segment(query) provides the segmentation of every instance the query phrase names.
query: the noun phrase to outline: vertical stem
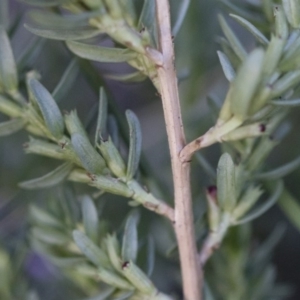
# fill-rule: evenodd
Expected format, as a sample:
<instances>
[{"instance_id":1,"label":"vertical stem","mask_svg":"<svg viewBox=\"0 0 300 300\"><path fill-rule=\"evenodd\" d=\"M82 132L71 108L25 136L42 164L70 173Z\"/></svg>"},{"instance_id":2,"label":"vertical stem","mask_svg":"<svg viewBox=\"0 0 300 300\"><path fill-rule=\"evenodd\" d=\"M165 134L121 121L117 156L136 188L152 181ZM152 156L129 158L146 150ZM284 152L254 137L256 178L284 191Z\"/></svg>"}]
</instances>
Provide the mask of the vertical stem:
<instances>
[{"instance_id":1,"label":"vertical stem","mask_svg":"<svg viewBox=\"0 0 300 300\"><path fill-rule=\"evenodd\" d=\"M197 251L195 239L192 204L190 182L190 162L181 162L179 154L186 143L183 129L180 105L176 72L174 66L174 52L170 21L170 10L168 0L157 0L156 4L160 45L160 50L163 58L162 65L158 67L158 74L162 99L171 158L173 176L175 205L175 229L179 250L184 296L185 300L202 300L201 292L202 288L202 273L197 256Z\"/></svg>"}]
</instances>

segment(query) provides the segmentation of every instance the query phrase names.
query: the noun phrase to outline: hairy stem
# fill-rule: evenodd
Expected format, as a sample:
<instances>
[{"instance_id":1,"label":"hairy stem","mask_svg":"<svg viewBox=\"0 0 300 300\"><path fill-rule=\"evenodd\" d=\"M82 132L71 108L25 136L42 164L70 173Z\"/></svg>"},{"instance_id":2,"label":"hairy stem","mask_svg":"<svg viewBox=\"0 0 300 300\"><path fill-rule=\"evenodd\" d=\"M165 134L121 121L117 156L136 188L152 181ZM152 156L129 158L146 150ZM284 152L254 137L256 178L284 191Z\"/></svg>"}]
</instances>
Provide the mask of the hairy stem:
<instances>
[{"instance_id":1,"label":"hairy stem","mask_svg":"<svg viewBox=\"0 0 300 300\"><path fill-rule=\"evenodd\" d=\"M158 68L158 74L162 99L167 132L170 150L173 176L175 207L175 230L177 238L180 257L184 296L185 300L198 300L202 299L201 293L202 285L202 273L198 258L195 239L190 182L190 164L187 162L181 162L179 155L180 152L185 145L185 138L183 129L176 74L174 66L174 52L170 22L170 13L168 0L156 0L158 25L160 44L160 50L163 58L162 63Z\"/></svg>"}]
</instances>

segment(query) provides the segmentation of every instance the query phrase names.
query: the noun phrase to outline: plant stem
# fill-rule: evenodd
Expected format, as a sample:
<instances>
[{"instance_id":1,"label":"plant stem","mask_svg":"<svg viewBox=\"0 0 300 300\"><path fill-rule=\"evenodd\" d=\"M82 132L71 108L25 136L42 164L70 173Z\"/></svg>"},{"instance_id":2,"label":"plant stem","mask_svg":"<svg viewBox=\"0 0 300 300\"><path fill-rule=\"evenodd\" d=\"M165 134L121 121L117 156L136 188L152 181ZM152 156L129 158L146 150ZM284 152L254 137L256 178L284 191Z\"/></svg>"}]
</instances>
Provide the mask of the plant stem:
<instances>
[{"instance_id":1,"label":"plant stem","mask_svg":"<svg viewBox=\"0 0 300 300\"><path fill-rule=\"evenodd\" d=\"M201 291L202 289L202 273L198 258L195 237L190 182L190 166L189 162L181 162L179 155L180 152L185 145L185 137L183 129L180 105L176 74L174 66L174 52L170 21L170 10L168 0L157 0L156 3L158 27L160 44L160 50L163 58L162 65L157 68L159 80L168 139L171 157L172 169L173 174L175 210L175 223L174 225L178 244L180 259L182 276L184 297L187 300L198 300L202 299Z\"/></svg>"}]
</instances>

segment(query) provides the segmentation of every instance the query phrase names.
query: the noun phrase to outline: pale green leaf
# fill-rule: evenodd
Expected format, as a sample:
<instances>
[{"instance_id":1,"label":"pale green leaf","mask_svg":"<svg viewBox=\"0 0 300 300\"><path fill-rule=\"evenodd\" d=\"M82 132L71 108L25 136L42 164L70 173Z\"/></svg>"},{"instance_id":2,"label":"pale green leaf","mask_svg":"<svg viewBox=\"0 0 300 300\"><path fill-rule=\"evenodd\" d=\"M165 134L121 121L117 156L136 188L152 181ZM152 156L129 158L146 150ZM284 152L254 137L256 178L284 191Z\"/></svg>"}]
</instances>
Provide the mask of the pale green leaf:
<instances>
[{"instance_id":1,"label":"pale green leaf","mask_svg":"<svg viewBox=\"0 0 300 300\"><path fill-rule=\"evenodd\" d=\"M180 5L179 8L178 14L176 18L176 21L172 30L172 35L175 36L176 36L181 28L185 18L190 4L190 0L182 0Z\"/></svg>"},{"instance_id":2,"label":"pale green leaf","mask_svg":"<svg viewBox=\"0 0 300 300\"><path fill-rule=\"evenodd\" d=\"M279 179L289 174L299 168L300 164L300 157L299 157L294 160L280 167L273 170L267 172L261 173L257 175L256 176L257 179L261 179L274 180Z\"/></svg>"},{"instance_id":3,"label":"pale green leaf","mask_svg":"<svg viewBox=\"0 0 300 300\"><path fill-rule=\"evenodd\" d=\"M281 96L290 89L294 87L295 85L299 84L300 80L300 70L295 70L297 71L293 71L289 72L282 77L273 85L272 90L271 97L274 98Z\"/></svg>"},{"instance_id":4,"label":"pale green leaf","mask_svg":"<svg viewBox=\"0 0 300 300\"><path fill-rule=\"evenodd\" d=\"M157 292L156 288L155 287L151 281L143 271L131 261L124 263L122 270L123 275L127 278L137 290L147 295L152 295Z\"/></svg>"},{"instance_id":5,"label":"pale green leaf","mask_svg":"<svg viewBox=\"0 0 300 300\"><path fill-rule=\"evenodd\" d=\"M64 120L60 110L52 96L49 92L40 82L35 79L29 79L29 85L30 91L41 111L47 127L54 137L61 138L63 134L64 130Z\"/></svg>"},{"instance_id":6,"label":"pale green leaf","mask_svg":"<svg viewBox=\"0 0 300 300\"><path fill-rule=\"evenodd\" d=\"M264 36L262 32L259 31L255 26L245 19L239 16L234 14L230 14L230 16L234 19L240 24L254 36L261 44L266 45L269 43L268 39Z\"/></svg>"},{"instance_id":7,"label":"pale green leaf","mask_svg":"<svg viewBox=\"0 0 300 300\"><path fill-rule=\"evenodd\" d=\"M289 29L284 11L283 10L282 6L278 5L276 5L274 9L275 23L275 32L277 37L282 39L285 40L288 38L289 34Z\"/></svg>"},{"instance_id":8,"label":"pale green leaf","mask_svg":"<svg viewBox=\"0 0 300 300\"><path fill-rule=\"evenodd\" d=\"M0 90L2 89L9 92L16 91L18 88L18 76L15 62L14 57L8 37L4 28L0 24Z\"/></svg>"},{"instance_id":9,"label":"pale green leaf","mask_svg":"<svg viewBox=\"0 0 300 300\"><path fill-rule=\"evenodd\" d=\"M236 196L235 170L235 166L231 157L228 153L224 153L221 157L218 164L217 173L217 193L218 197L217 197L219 205L226 211L231 211L234 207L237 201Z\"/></svg>"},{"instance_id":10,"label":"pale green leaf","mask_svg":"<svg viewBox=\"0 0 300 300\"><path fill-rule=\"evenodd\" d=\"M44 188L51 187L60 183L65 180L67 176L68 176L72 169L72 164L68 162L66 162L51 172L41 177L20 183L19 185L21 188L28 189L39 189Z\"/></svg>"},{"instance_id":11,"label":"pale green leaf","mask_svg":"<svg viewBox=\"0 0 300 300\"><path fill-rule=\"evenodd\" d=\"M82 202L82 212L84 229L87 236L95 243L97 243L99 239L99 226L98 213L95 205L93 201L90 197L86 195L86 196L83 197Z\"/></svg>"},{"instance_id":12,"label":"pale green leaf","mask_svg":"<svg viewBox=\"0 0 300 300\"><path fill-rule=\"evenodd\" d=\"M236 55L240 58L239 59L243 61L247 57L247 53L237 37L231 29L227 23L225 19L222 15L219 15L219 21L224 34Z\"/></svg>"},{"instance_id":13,"label":"pale green leaf","mask_svg":"<svg viewBox=\"0 0 300 300\"><path fill-rule=\"evenodd\" d=\"M282 0L283 7L288 20L290 24L293 28L299 28L300 24L300 1L298 0Z\"/></svg>"},{"instance_id":14,"label":"pale green leaf","mask_svg":"<svg viewBox=\"0 0 300 300\"><path fill-rule=\"evenodd\" d=\"M300 217L299 219L300 213L300 204L298 200L290 194L286 188L285 188L282 193L278 201L278 203L281 209L292 224L299 230L300 230Z\"/></svg>"},{"instance_id":15,"label":"pale green leaf","mask_svg":"<svg viewBox=\"0 0 300 300\"><path fill-rule=\"evenodd\" d=\"M74 0L20 0L20 1L25 3L29 5L35 6L48 7L57 6L69 3L73 1Z\"/></svg>"},{"instance_id":16,"label":"pale green leaf","mask_svg":"<svg viewBox=\"0 0 300 300\"><path fill-rule=\"evenodd\" d=\"M148 78L148 77L139 71L133 73L122 75L105 75L106 78L118 81L127 82L141 82Z\"/></svg>"},{"instance_id":17,"label":"pale green leaf","mask_svg":"<svg viewBox=\"0 0 300 300\"><path fill-rule=\"evenodd\" d=\"M99 268L97 274L100 280L111 286L118 288L122 290L132 290L133 288L133 287L127 280L122 278L122 277L111 271L107 270L103 268Z\"/></svg>"},{"instance_id":18,"label":"pale green leaf","mask_svg":"<svg viewBox=\"0 0 300 300\"><path fill-rule=\"evenodd\" d=\"M73 145L74 150L81 162L84 168L93 174L101 174L104 170L106 166L104 160L101 156L91 144L87 137L79 133L74 133L71 137L72 147Z\"/></svg>"},{"instance_id":19,"label":"pale green leaf","mask_svg":"<svg viewBox=\"0 0 300 300\"><path fill-rule=\"evenodd\" d=\"M138 236L137 227L139 220L140 216L138 210L133 210L135 211L131 212L126 221L123 237L122 248L122 257L123 261L131 261L135 262L137 257L138 251Z\"/></svg>"},{"instance_id":20,"label":"pale green leaf","mask_svg":"<svg viewBox=\"0 0 300 300\"><path fill-rule=\"evenodd\" d=\"M281 106L292 107L300 106L300 99L291 99L289 100L273 100L272 103L273 104L277 106Z\"/></svg>"},{"instance_id":21,"label":"pale green leaf","mask_svg":"<svg viewBox=\"0 0 300 300\"><path fill-rule=\"evenodd\" d=\"M27 122L20 118L16 118L5 122L0 123L0 137L10 135L20 130L24 127L26 123Z\"/></svg>"},{"instance_id":22,"label":"pale green leaf","mask_svg":"<svg viewBox=\"0 0 300 300\"><path fill-rule=\"evenodd\" d=\"M0 3L0 26L4 26L2 27L6 30L8 30L9 24L9 9L8 0L1 0Z\"/></svg>"},{"instance_id":23,"label":"pale green leaf","mask_svg":"<svg viewBox=\"0 0 300 300\"><path fill-rule=\"evenodd\" d=\"M38 226L40 227L35 227L31 230L31 234L32 234L34 238L36 238L45 243L51 245L65 245L69 243L70 241L70 237L69 237L64 233L60 230L51 228L52 227L44 227Z\"/></svg>"},{"instance_id":24,"label":"pale green leaf","mask_svg":"<svg viewBox=\"0 0 300 300\"><path fill-rule=\"evenodd\" d=\"M107 123L107 113L108 115L107 108L108 103L107 100L107 96L103 87L101 87L99 93L99 103L98 112L96 129L95 136L95 145L97 145L99 140L99 136L103 136L105 137L107 133L106 125Z\"/></svg>"},{"instance_id":25,"label":"pale green leaf","mask_svg":"<svg viewBox=\"0 0 300 300\"><path fill-rule=\"evenodd\" d=\"M73 59L68 66L60 80L55 88L52 93L53 98L58 102L62 100L66 95L67 93L71 88L75 81L75 80L79 73L79 69L77 61Z\"/></svg>"},{"instance_id":26,"label":"pale green leaf","mask_svg":"<svg viewBox=\"0 0 300 300\"><path fill-rule=\"evenodd\" d=\"M39 226L52 227L56 227L60 228L64 226L63 222L47 212L34 205L31 205L29 209L29 215L30 217L33 221L35 223Z\"/></svg>"},{"instance_id":27,"label":"pale green leaf","mask_svg":"<svg viewBox=\"0 0 300 300\"><path fill-rule=\"evenodd\" d=\"M250 114L251 102L256 91L259 85L262 71L262 67L264 58L264 51L259 48L251 52L251 53L246 59L238 71L236 76L229 91L229 98L231 110L235 116L243 120Z\"/></svg>"},{"instance_id":28,"label":"pale green leaf","mask_svg":"<svg viewBox=\"0 0 300 300\"><path fill-rule=\"evenodd\" d=\"M25 26L29 31L35 34L46 38L58 40L78 40L90 38L99 35L102 31L89 25L87 21L87 17L82 17L80 16L76 18L74 16L73 18L66 16L63 17L57 14L52 13L43 11L32 11L28 13L27 20Z\"/></svg>"},{"instance_id":29,"label":"pale green leaf","mask_svg":"<svg viewBox=\"0 0 300 300\"><path fill-rule=\"evenodd\" d=\"M227 56L223 52L219 51L217 51L218 56L223 70L225 76L228 81L231 82L235 77L235 73L234 69L229 60Z\"/></svg>"},{"instance_id":30,"label":"pale green leaf","mask_svg":"<svg viewBox=\"0 0 300 300\"><path fill-rule=\"evenodd\" d=\"M78 42L68 41L67 44L70 50L80 57L83 58L100 62L110 63L125 62L133 59L137 56L135 52L125 49L115 48L104 47L88 44Z\"/></svg>"},{"instance_id":31,"label":"pale green leaf","mask_svg":"<svg viewBox=\"0 0 300 300\"><path fill-rule=\"evenodd\" d=\"M127 120L129 125L130 139L130 145L128 158L127 171L127 177L128 179L132 179L135 175L136 172L138 168L141 153L142 143L142 135L139 121L135 114L131 111L127 109L126 114Z\"/></svg>"},{"instance_id":32,"label":"pale green leaf","mask_svg":"<svg viewBox=\"0 0 300 300\"><path fill-rule=\"evenodd\" d=\"M238 225L242 224L247 223L259 217L272 207L277 201L282 193L283 189L283 184L280 180L277 185L269 199L268 199L262 204L257 208L248 214L248 215L241 219L235 222L234 221L234 225Z\"/></svg>"},{"instance_id":33,"label":"pale green leaf","mask_svg":"<svg viewBox=\"0 0 300 300\"><path fill-rule=\"evenodd\" d=\"M147 276L149 276L150 278L153 273L154 268L155 264L155 244L154 239L150 236L148 236L147 245Z\"/></svg>"},{"instance_id":34,"label":"pale green leaf","mask_svg":"<svg viewBox=\"0 0 300 300\"><path fill-rule=\"evenodd\" d=\"M152 38L153 43L157 45L157 25L155 19L156 21L156 1L154 0L144 0L144 3L138 24L138 28L141 29L145 27L149 32Z\"/></svg>"},{"instance_id":35,"label":"pale green leaf","mask_svg":"<svg viewBox=\"0 0 300 300\"><path fill-rule=\"evenodd\" d=\"M100 267L109 267L110 265L109 260L107 256L104 251L97 246L82 232L78 230L74 230L73 233L73 238L76 244L82 253L92 262L97 266Z\"/></svg>"},{"instance_id":36,"label":"pale green leaf","mask_svg":"<svg viewBox=\"0 0 300 300\"><path fill-rule=\"evenodd\" d=\"M123 196L128 198L133 196L133 191L126 185L118 179L106 176L96 175L98 176L93 176L93 180L90 183L90 185L95 187L106 192L114 194Z\"/></svg>"}]
</instances>

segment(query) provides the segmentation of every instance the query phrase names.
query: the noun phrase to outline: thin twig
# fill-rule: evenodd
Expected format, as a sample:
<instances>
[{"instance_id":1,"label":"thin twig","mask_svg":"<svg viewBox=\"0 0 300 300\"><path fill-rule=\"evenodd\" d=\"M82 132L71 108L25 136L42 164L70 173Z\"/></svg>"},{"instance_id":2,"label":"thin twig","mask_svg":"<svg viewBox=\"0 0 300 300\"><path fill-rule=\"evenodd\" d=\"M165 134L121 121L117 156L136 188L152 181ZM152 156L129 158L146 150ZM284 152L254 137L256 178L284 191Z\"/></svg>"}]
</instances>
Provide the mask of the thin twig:
<instances>
[{"instance_id":1,"label":"thin twig","mask_svg":"<svg viewBox=\"0 0 300 300\"><path fill-rule=\"evenodd\" d=\"M195 238L193 217L191 193L190 182L190 164L187 162L182 163L179 156L180 152L185 145L185 137L183 129L176 74L174 66L174 52L170 22L170 10L168 0L157 0L156 3L160 49L163 59L161 64L158 64L158 73L164 113L169 144L173 175L175 207L175 230L177 238L180 258L182 275L184 296L186 300L202 300L201 292L202 288L202 274L200 265L198 259Z\"/></svg>"}]
</instances>

